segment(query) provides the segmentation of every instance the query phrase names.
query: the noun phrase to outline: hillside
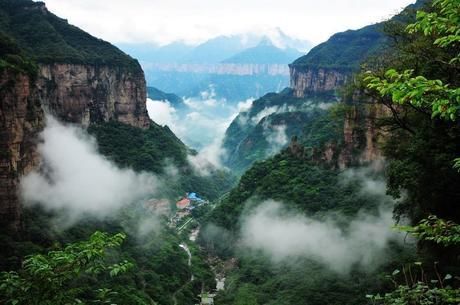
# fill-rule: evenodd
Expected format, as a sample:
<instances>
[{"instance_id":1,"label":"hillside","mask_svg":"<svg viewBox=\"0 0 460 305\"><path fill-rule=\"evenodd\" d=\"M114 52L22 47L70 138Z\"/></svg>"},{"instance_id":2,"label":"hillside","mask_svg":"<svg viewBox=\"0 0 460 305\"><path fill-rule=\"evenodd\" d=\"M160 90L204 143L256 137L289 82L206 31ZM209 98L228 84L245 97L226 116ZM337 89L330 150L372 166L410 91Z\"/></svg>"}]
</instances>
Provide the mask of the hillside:
<instances>
[{"instance_id":1,"label":"hillside","mask_svg":"<svg viewBox=\"0 0 460 305\"><path fill-rule=\"evenodd\" d=\"M319 233L314 225L307 231L297 223L304 215L308 215L307 223L317 220L330 223L331 219L335 219L345 227L361 213L374 215L380 208L393 205L391 198L381 193L364 191L367 181L379 181L378 175L367 169L362 170L365 176L351 175L318 165L298 156L293 146L264 161L257 162L242 176L238 185L207 218L208 229L203 229L199 242L209 251L223 257L237 257L238 267L231 270L227 275L227 281L232 284L215 300L222 304L234 304L248 299L255 304L300 304L307 298L311 304L322 305L326 299L329 304L353 304L365 302L365 294L385 289L384 281L378 275L382 273L391 272L397 265L411 259L414 250L410 245L402 246L396 242L391 242L378 255L385 255L385 260L370 266L361 268L358 263L351 266L349 272L343 273L330 270L335 262L321 263L312 255L303 256L295 250L297 246L294 241L290 245L294 254L283 259L277 258L277 253L291 253L289 249L280 250L274 246L274 255L264 247L260 250L248 250L244 241L247 219L262 210L271 208L274 200L282 203L284 213L276 214L260 230L271 232L270 226L277 227L280 220L285 219L283 235L276 235L278 239L294 240L315 239L315 235ZM263 220L255 218L253 225L255 225ZM307 234L302 238L297 239L298 234ZM219 232L220 238L215 236L213 232ZM267 213L278 213L271 210ZM286 244L279 240L280 245Z\"/></svg>"},{"instance_id":2,"label":"hillside","mask_svg":"<svg viewBox=\"0 0 460 305\"><path fill-rule=\"evenodd\" d=\"M315 47L306 55L295 60L292 64L294 66L308 66L314 68L332 68L349 70L351 69L355 70L359 68L359 64L365 59L383 49L387 43L387 39L383 33L383 23L371 25L358 30L351 30L344 32L335 34L325 42Z\"/></svg>"},{"instance_id":3,"label":"hillside","mask_svg":"<svg viewBox=\"0 0 460 305\"><path fill-rule=\"evenodd\" d=\"M394 44L394 40L389 39L387 34L388 28L395 28L414 19L416 9L424 6L427 0L418 0L415 4L407 6L404 10L387 21L367 26L357 30L350 30L340 33L334 34L325 42L313 48L305 55L299 58L289 65L290 69L290 86L294 91L295 97L302 97L309 94L337 94L337 89L344 85L351 79L353 74L359 71L361 65L365 60L373 58L378 58L379 54L389 54L391 49Z\"/></svg>"},{"instance_id":4,"label":"hillside","mask_svg":"<svg viewBox=\"0 0 460 305\"><path fill-rule=\"evenodd\" d=\"M183 107L185 106L182 98L173 93L166 93L154 87L147 87L147 97L153 100L164 101L168 101L173 107L178 108Z\"/></svg>"},{"instance_id":5,"label":"hillside","mask_svg":"<svg viewBox=\"0 0 460 305\"><path fill-rule=\"evenodd\" d=\"M34 2L30 0L0 0L0 27L2 35L6 35L16 42L18 46L31 58L40 63L62 63L104 65L117 66L139 71L140 67L136 60L127 55L109 43L100 39L96 38L74 26L69 24L66 20L60 18L49 12L43 2Z\"/></svg>"},{"instance_id":6,"label":"hillside","mask_svg":"<svg viewBox=\"0 0 460 305\"><path fill-rule=\"evenodd\" d=\"M294 97L291 89L285 89L280 94L270 93L265 95L259 99L255 100L249 110L241 113L234 119L226 131L223 143L223 147L227 152L224 164L239 173L243 173L253 162L264 159L275 154L287 146L293 136L301 136L304 131L306 125L314 121L318 120L328 112L325 109L336 103L335 99L313 97L299 98Z\"/></svg>"}]
</instances>

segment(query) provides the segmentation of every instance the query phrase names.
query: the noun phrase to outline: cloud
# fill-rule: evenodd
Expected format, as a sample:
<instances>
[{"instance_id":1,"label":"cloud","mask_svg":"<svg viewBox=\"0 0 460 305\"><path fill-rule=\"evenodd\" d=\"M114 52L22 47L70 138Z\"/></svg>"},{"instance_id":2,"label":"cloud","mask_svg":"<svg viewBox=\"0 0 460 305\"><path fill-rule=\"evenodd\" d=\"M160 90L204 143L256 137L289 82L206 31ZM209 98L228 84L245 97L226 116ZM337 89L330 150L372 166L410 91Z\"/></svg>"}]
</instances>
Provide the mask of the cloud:
<instances>
[{"instance_id":1,"label":"cloud","mask_svg":"<svg viewBox=\"0 0 460 305\"><path fill-rule=\"evenodd\" d=\"M149 117L158 124L172 126L177 118L176 117L176 109L167 101L153 100L148 97L146 103Z\"/></svg>"},{"instance_id":2,"label":"cloud","mask_svg":"<svg viewBox=\"0 0 460 305\"><path fill-rule=\"evenodd\" d=\"M98 153L95 139L79 128L62 124L52 117L47 116L47 125L41 135L42 142L38 147L43 163L41 169L32 172L21 179L21 193L26 205L38 204L50 210L63 211L68 222L76 221L86 213L99 217L115 214L122 207L155 194L161 186L159 179L154 175L146 173L137 173L130 169L121 169Z\"/></svg>"},{"instance_id":3,"label":"cloud","mask_svg":"<svg viewBox=\"0 0 460 305\"><path fill-rule=\"evenodd\" d=\"M355 265L368 268L377 266L381 261L388 243L393 240L400 240L401 236L390 229L393 224L391 208L382 208L377 215L361 214L344 228L331 219L321 221L305 216L296 214L289 211L279 202L269 200L260 204L258 208L244 218L242 228L242 245L249 249L261 250L270 255L274 262L278 262L301 257L312 259L339 273L347 273Z\"/></svg>"},{"instance_id":4,"label":"cloud","mask_svg":"<svg viewBox=\"0 0 460 305\"><path fill-rule=\"evenodd\" d=\"M222 160L226 154L226 152L222 145L223 138L221 136L220 138L216 138L214 142L200 150L198 154L194 155L188 155L187 160L194 170L196 174L203 176L208 176L217 168L223 168Z\"/></svg>"},{"instance_id":5,"label":"cloud","mask_svg":"<svg viewBox=\"0 0 460 305\"><path fill-rule=\"evenodd\" d=\"M198 154L188 156L189 163L193 167L197 174L204 175L208 175L217 168L221 168L222 164L221 160L225 156L226 152L222 147L223 138L228 127L240 111L247 110L252 104L253 99L249 99L235 103L230 103L223 99L217 98L212 84L208 90L202 91L198 97L184 98L184 102L187 107L179 112L168 101L156 101L149 99L147 101L147 107L150 118L157 123L161 125L166 125L183 141L190 147L198 150Z\"/></svg>"},{"instance_id":6,"label":"cloud","mask_svg":"<svg viewBox=\"0 0 460 305\"><path fill-rule=\"evenodd\" d=\"M134 0L129 2L120 0L44 0L49 9L59 16L99 37L112 42L150 42L165 44L178 40L197 43L219 35L228 35L248 32L270 34L274 27L279 27L290 36L309 40L315 43L320 43L336 32L359 28L366 25L380 21L395 13L400 8L415 1L413 0L333 0L320 2L313 0L289 0L285 1L247 0L226 1L222 0L194 0L188 1L176 0L166 1ZM238 11L238 23L233 16L230 11Z\"/></svg>"},{"instance_id":7,"label":"cloud","mask_svg":"<svg viewBox=\"0 0 460 305\"><path fill-rule=\"evenodd\" d=\"M270 106L272 107L267 107L262 110L252 117L251 122L255 125L259 123L263 118L268 116L274 113L276 113L278 112L280 107L276 106Z\"/></svg>"},{"instance_id":8,"label":"cloud","mask_svg":"<svg viewBox=\"0 0 460 305\"><path fill-rule=\"evenodd\" d=\"M360 188L356 194L356 198L365 198L372 205L376 206L372 212L368 210L359 212L354 219L345 218L335 212L320 219L311 217L289 210L280 202L269 200L263 202L242 217L241 237L243 248L261 250L270 256L274 262L278 262L298 258L308 258L323 264L338 273L348 273L354 265L369 269L374 268L385 261L389 242L403 242L404 235L391 229L394 224L393 213L394 199L386 194L386 185L378 169L383 161L376 161L376 163L366 167L345 170L339 176L339 184L346 185L357 182Z\"/></svg>"},{"instance_id":9,"label":"cloud","mask_svg":"<svg viewBox=\"0 0 460 305\"><path fill-rule=\"evenodd\" d=\"M238 102L237 107L237 109L238 113L248 111L251 107L253 103L254 98L250 98L245 101Z\"/></svg>"},{"instance_id":10,"label":"cloud","mask_svg":"<svg viewBox=\"0 0 460 305\"><path fill-rule=\"evenodd\" d=\"M270 156L271 155L278 153L287 143L288 145L288 138L286 132L287 125L276 125L268 126L268 121L270 120L266 119L267 124L264 124L264 135L266 139L269 144L269 147L267 152Z\"/></svg>"}]
</instances>

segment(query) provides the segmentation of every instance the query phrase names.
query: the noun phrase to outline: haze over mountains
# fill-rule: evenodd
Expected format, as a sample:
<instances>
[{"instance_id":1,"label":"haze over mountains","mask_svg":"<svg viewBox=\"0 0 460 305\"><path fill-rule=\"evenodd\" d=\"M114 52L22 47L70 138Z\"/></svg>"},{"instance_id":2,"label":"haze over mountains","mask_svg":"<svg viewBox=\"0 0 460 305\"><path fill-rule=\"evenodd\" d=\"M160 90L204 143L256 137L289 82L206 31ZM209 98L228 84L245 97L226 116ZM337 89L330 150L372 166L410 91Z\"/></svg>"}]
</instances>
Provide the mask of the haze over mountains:
<instances>
[{"instance_id":1,"label":"haze over mountains","mask_svg":"<svg viewBox=\"0 0 460 305\"><path fill-rule=\"evenodd\" d=\"M181 96L195 97L212 86L217 96L232 102L258 97L267 92L280 90L288 85L289 77L289 71L287 65L310 49L312 45L308 42L292 38L283 33L279 28L268 33L259 35L253 34L245 34L229 36L219 36L193 47L182 42L176 42L163 46L158 46L147 44L117 44L121 49L139 60L145 72L147 84L168 92L173 92Z\"/></svg>"}]
</instances>

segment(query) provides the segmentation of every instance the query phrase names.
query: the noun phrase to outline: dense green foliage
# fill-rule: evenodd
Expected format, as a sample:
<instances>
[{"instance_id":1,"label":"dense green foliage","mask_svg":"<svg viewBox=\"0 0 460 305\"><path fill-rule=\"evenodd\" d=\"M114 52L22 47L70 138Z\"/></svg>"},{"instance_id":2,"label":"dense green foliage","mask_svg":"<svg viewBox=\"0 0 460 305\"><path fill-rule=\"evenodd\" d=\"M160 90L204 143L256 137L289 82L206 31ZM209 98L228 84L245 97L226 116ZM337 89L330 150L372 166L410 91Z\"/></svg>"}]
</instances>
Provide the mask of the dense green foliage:
<instances>
[{"instance_id":1,"label":"dense green foliage","mask_svg":"<svg viewBox=\"0 0 460 305\"><path fill-rule=\"evenodd\" d=\"M182 143L168 127L162 127L151 121L149 128L145 130L115 121L105 123L92 125L88 128L88 132L96 137L98 145L99 151L111 159L118 164L126 167L130 167L137 171L149 171L157 173L161 173L165 166L165 159L169 159L172 164L180 167L186 165L186 158L189 151L186 146Z\"/></svg>"},{"instance_id":2,"label":"dense green foliage","mask_svg":"<svg viewBox=\"0 0 460 305\"><path fill-rule=\"evenodd\" d=\"M306 66L314 68L354 69L358 69L360 64L365 58L375 54L383 49L386 42L386 38L382 32L382 24L377 24L368 26L358 30L351 30L333 35L329 40L315 47L306 55L293 62L293 66Z\"/></svg>"},{"instance_id":3,"label":"dense green foliage","mask_svg":"<svg viewBox=\"0 0 460 305\"><path fill-rule=\"evenodd\" d=\"M419 268L418 274L413 275L409 266L408 271L403 267L403 277L392 280L395 286L394 290L385 294L369 295L370 299L376 304L394 305L399 304L458 304L460 300L459 279L447 273L444 277L438 270L438 266L457 275L459 271L459 258L460 226L455 222L460 220L459 208L454 204L460 201L458 189L460 176L453 167L454 158L460 151L458 112L460 108L459 84L458 80L460 47L460 3L455 0L433 0L431 11L418 11L416 22L406 27L404 34L408 34L411 39L403 41L399 60L393 59L380 71L369 72L365 80L367 87L377 92L381 102L389 106L393 112L393 117L402 132L392 134L386 147L386 152L391 158L389 170L390 191L399 196L402 189L408 190L403 208L397 212L411 216L412 221L421 220L415 227L401 227L419 239L419 246L423 254L432 256L435 260L433 270L425 270L420 261L415 263ZM430 52L432 57L427 61L425 52ZM394 270L393 276L400 274L400 270ZM438 215L449 220L438 219ZM421 67L417 64L423 60Z\"/></svg>"},{"instance_id":4,"label":"dense green foliage","mask_svg":"<svg viewBox=\"0 0 460 305\"><path fill-rule=\"evenodd\" d=\"M18 272L14 271L1 273L0 278L2 282L0 286L0 292L7 304L35 304L39 305L48 304L62 305L67 304L75 304L88 301L88 291L84 291L76 284L83 277L89 275L96 276L108 270L111 276L115 276L128 270L133 265L127 261L107 265L105 261L108 248L119 247L125 238L124 234L117 234L112 236L99 232L94 232L89 240L68 245L63 250L53 250L44 255L40 254L28 256L23 262L23 268ZM93 288L92 303L99 304L110 302L107 298L113 293L109 289Z\"/></svg>"},{"instance_id":5,"label":"dense green foliage","mask_svg":"<svg viewBox=\"0 0 460 305\"><path fill-rule=\"evenodd\" d=\"M15 41L9 36L0 31L0 72L7 68L12 70L18 72L24 73L30 76L35 76L37 69L36 65L29 59L19 47Z\"/></svg>"},{"instance_id":6,"label":"dense green foliage","mask_svg":"<svg viewBox=\"0 0 460 305\"><path fill-rule=\"evenodd\" d=\"M86 239L97 230L114 234L121 231L126 232L126 239L116 252L108 251L106 255L108 266L121 262L127 261L133 265L130 269L116 277L105 274L94 275L84 272L83 266L81 275L70 282L69 287L76 290L79 296L86 300L93 300L98 298L94 288L101 289L100 292L110 290L111 304L152 304L173 305L173 294L180 304L196 304L196 296L201 290L203 284L205 288L211 288L214 284L213 274L204 260L205 255L199 248L190 245L193 257L193 265L192 270L188 265L188 255L178 246L185 241L173 230L167 227L165 222L157 217L141 203L137 203L103 220L94 218L90 216L76 224L66 228L58 221L59 213L51 214L38 208L30 208L25 210L24 223L26 230L23 234L25 240L15 239L11 236L0 235L2 243L0 266L0 270L15 270L19 269L21 261L28 255L60 250L60 244L72 243ZM76 256L86 254L85 250L77 244L71 249L78 249ZM87 251L100 251L90 242ZM196 281L189 282L192 271ZM63 265L59 264L55 266L60 270ZM39 279L39 275L34 274L33 277ZM4 298L5 294L1 294L0 299ZM62 288L55 288L62 292Z\"/></svg>"},{"instance_id":7,"label":"dense green foliage","mask_svg":"<svg viewBox=\"0 0 460 305\"><path fill-rule=\"evenodd\" d=\"M460 151L460 123L457 119L459 76L459 67L455 60L460 52L458 43L441 44L444 33L441 29L433 33L431 27L427 27L426 31L419 28L423 23L426 27L426 16L438 16L442 19L432 19L440 27L439 20L451 23L450 18L445 18L439 8L440 1L436 1L436 5L431 9L434 15L422 13L417 14L417 22L407 28L405 26L394 29L390 32L395 41L394 50L396 55L383 60L378 67L367 73L365 83L372 90L368 93L376 100L390 109L394 117L386 125L390 132L383 151L390 161L388 169L388 181L389 191L396 197L404 191L405 195L398 208L398 213L407 215L415 222L432 214L455 221L460 220L460 211L452 202L460 202L458 187L460 183L460 176L452 166ZM458 15L458 3L456 10Z\"/></svg>"},{"instance_id":8,"label":"dense green foliage","mask_svg":"<svg viewBox=\"0 0 460 305\"><path fill-rule=\"evenodd\" d=\"M141 72L138 62L107 42L96 38L74 26L68 24L66 20L60 18L54 15L47 10L43 2L34 2L30 0L0 0L0 24L1 40L5 41L5 36L7 36L29 57L37 62L46 63L67 63L82 64L105 65L127 68L137 73Z\"/></svg>"},{"instance_id":9,"label":"dense green foliage","mask_svg":"<svg viewBox=\"0 0 460 305\"><path fill-rule=\"evenodd\" d=\"M219 304L249 304L244 302L251 299L253 304L300 304L308 300L309 304L324 304L325 300L329 304L350 304L365 303L365 294L385 289L384 278L378 278L381 272L392 270L400 263L409 259L408 253L395 245L391 246L387 254L388 263L374 270L361 270L355 267L350 274L339 274L329 270L328 267L308 259L293 258L287 262L275 263L262 253L238 249L239 231L243 214L265 199L273 199L284 202L288 208L321 220L332 215L339 216L344 225L360 212L374 213L381 204L391 204L387 196L360 192L365 181L357 177L346 177L336 170L325 168L292 153L289 148L267 160L255 163L242 177L237 187L230 192L212 212L206 221L213 227L223 228L216 239L204 230L200 242L210 251L224 257L236 256L238 260L238 267L231 271L226 281L227 289L218 299ZM378 178L374 173L369 172L367 179Z\"/></svg>"}]
</instances>

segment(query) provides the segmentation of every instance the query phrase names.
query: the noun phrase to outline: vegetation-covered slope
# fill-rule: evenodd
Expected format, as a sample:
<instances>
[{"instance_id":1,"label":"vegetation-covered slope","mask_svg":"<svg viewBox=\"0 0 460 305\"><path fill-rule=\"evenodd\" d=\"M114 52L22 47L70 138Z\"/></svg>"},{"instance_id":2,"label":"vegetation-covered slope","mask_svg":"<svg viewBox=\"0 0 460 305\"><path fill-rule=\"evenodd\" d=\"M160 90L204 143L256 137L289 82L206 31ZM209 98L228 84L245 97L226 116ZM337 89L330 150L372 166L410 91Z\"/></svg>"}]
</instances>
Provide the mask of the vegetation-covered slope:
<instances>
[{"instance_id":1,"label":"vegetation-covered slope","mask_svg":"<svg viewBox=\"0 0 460 305\"><path fill-rule=\"evenodd\" d=\"M182 98L173 93L166 93L154 87L147 87L147 92L148 98L153 99L151 100L168 101L173 107L177 108L180 108L185 106Z\"/></svg>"},{"instance_id":2,"label":"vegetation-covered slope","mask_svg":"<svg viewBox=\"0 0 460 305\"><path fill-rule=\"evenodd\" d=\"M333 35L329 40L315 47L306 55L294 61L292 65L329 68L330 67L342 69L358 69L359 65L364 59L382 49L386 43L386 38L382 32L383 24L376 24L357 30L351 30Z\"/></svg>"},{"instance_id":3,"label":"vegetation-covered slope","mask_svg":"<svg viewBox=\"0 0 460 305\"><path fill-rule=\"evenodd\" d=\"M368 58L380 54L384 54L390 43L384 29L386 25L392 22L397 22L404 21L409 16L414 14L414 10L423 6L428 1L424 0L418 0L415 4L407 7L401 14L396 16L389 21L367 26L357 30L350 30L335 34L326 41L313 48L308 54L299 58L292 63L293 66L307 66L311 68L332 68L346 70L358 70L361 63Z\"/></svg>"},{"instance_id":4,"label":"vegetation-covered slope","mask_svg":"<svg viewBox=\"0 0 460 305\"><path fill-rule=\"evenodd\" d=\"M249 110L240 113L232 122L226 131L223 143L223 147L227 150L227 154L225 162L228 167L239 173L250 167L253 162L264 159L277 153L278 151L287 146L293 136L301 137L304 132L305 126L315 125L314 121L321 120L319 119L328 113L325 109L331 106L337 101L333 98L325 97L313 97L297 98L293 97L290 89L286 89L280 93L269 93L257 100L255 100Z\"/></svg>"},{"instance_id":5,"label":"vegetation-covered slope","mask_svg":"<svg viewBox=\"0 0 460 305\"><path fill-rule=\"evenodd\" d=\"M331 271L328 266L307 257L298 257L294 256L286 261L274 262L271 257L264 252L252 251L240 248L243 223L250 211L267 203L263 200L273 199L283 203L288 209L296 211L296 215L308 215L313 218L325 220L329 217L336 217L345 226L361 212L373 214L383 205L391 203L391 198L382 195L363 191L366 181L358 176L345 176L336 170L322 167L294 153L293 149L289 148L269 159L255 163L242 177L239 183L209 216L210 230L204 229L200 242L210 251L224 257L235 256L238 260L238 266L229 273L227 278L228 288L218 299L219 304L299 304L308 300L309 304L324 304L325 298L329 304L348 304L365 303L365 295L385 288L385 282L377 275L382 272L391 272L398 263L404 262L411 254L410 247L404 248L392 243L386 251L386 263L376 268L363 269L353 267L350 273L342 274ZM215 227L223 228L216 239L213 234ZM370 172L366 179L371 180L377 178ZM296 238L288 235L279 238ZM316 234L312 228L311 235Z\"/></svg>"},{"instance_id":6,"label":"vegetation-covered slope","mask_svg":"<svg viewBox=\"0 0 460 305\"><path fill-rule=\"evenodd\" d=\"M2 40L7 36L17 44L26 54L37 62L46 63L67 63L101 65L108 65L129 68L139 73L140 67L136 60L133 59L109 43L100 39L98 39L70 24L65 20L58 17L48 11L43 2L34 2L30 0L0 0L0 29Z\"/></svg>"}]
</instances>

